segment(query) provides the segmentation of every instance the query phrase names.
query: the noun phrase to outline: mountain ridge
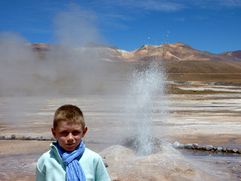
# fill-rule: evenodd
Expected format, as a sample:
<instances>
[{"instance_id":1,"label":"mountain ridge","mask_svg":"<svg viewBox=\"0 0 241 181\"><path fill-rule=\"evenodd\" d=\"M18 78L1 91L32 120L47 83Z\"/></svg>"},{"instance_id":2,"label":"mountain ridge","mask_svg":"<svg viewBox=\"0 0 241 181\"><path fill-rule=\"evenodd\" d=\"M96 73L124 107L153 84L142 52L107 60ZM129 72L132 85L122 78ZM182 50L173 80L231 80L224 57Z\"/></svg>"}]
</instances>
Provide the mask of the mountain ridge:
<instances>
[{"instance_id":1,"label":"mountain ridge","mask_svg":"<svg viewBox=\"0 0 241 181\"><path fill-rule=\"evenodd\" d=\"M216 54L205 51L198 50L193 48L190 46L183 43L178 42L174 44L149 45L144 45L138 49L134 50L134 51L122 53L122 58L126 59L128 61L139 61L146 60L149 58L153 57L153 58L165 61L228 61L226 60L233 61L241 61L241 50L239 51L233 51L225 52L220 54Z\"/></svg>"},{"instance_id":2,"label":"mountain ridge","mask_svg":"<svg viewBox=\"0 0 241 181\"><path fill-rule=\"evenodd\" d=\"M118 73L116 71L122 71L121 68L126 67L123 69L128 69L134 66L144 65L148 65L151 61L157 61L159 65L163 67L166 74L170 79L180 81L198 80L201 81L213 81L222 82L225 80L228 82L241 82L240 75L241 77L241 50L229 51L218 54L211 53L206 51L197 50L190 46L180 42L173 44L149 45L144 45L137 49L132 51L128 51L122 50L117 48L104 45L88 45L88 47L78 47L70 50L77 53L84 52L97 54L100 60L106 62L111 62L105 65L116 66L115 71L112 73ZM33 49L42 56L38 56L44 59L46 54L50 51L55 49L57 45L39 44L34 44ZM62 48L70 48L68 47L61 47ZM118 63L116 64L110 64L113 63Z\"/></svg>"},{"instance_id":3,"label":"mountain ridge","mask_svg":"<svg viewBox=\"0 0 241 181\"><path fill-rule=\"evenodd\" d=\"M241 50L229 51L224 52L219 54L215 54L207 51L202 51L194 48L186 44L179 42L172 44L149 45L144 45L137 49L132 51L128 51L104 45L89 45L86 47L91 48L101 49L107 57L114 59L119 59L123 61L145 61L151 58L153 58L164 61L221 61L241 61ZM32 46L33 50L40 52L46 51L50 49L52 45L45 43L34 43L30 46Z\"/></svg>"},{"instance_id":4,"label":"mountain ridge","mask_svg":"<svg viewBox=\"0 0 241 181\"><path fill-rule=\"evenodd\" d=\"M144 63L148 63L152 61L158 61L164 66L167 73L202 73L210 74L217 73L226 74L237 73L241 73L241 50L232 51L226 52L219 54L214 54L206 51L202 51L195 49L190 46L179 42L174 44L149 45L145 45L135 50L131 51L127 51L119 49L118 48L99 45L90 45L87 47L96 52L98 52L100 59L107 62ZM44 53L49 50L51 51L51 45L45 44L34 44L33 48L38 52L40 52L42 57ZM75 48L74 51L85 51L86 47L81 47L79 48ZM92 51L86 51L89 53Z\"/></svg>"}]
</instances>

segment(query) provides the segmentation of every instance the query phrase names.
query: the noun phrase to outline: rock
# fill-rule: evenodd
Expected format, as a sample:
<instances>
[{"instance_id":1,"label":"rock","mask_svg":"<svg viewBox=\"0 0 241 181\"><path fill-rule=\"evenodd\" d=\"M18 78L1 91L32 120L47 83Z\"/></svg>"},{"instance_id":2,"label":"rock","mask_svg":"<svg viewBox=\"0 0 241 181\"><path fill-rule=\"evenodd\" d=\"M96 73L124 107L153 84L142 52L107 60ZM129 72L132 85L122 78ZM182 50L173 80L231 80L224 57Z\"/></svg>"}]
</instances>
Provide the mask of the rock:
<instances>
[{"instance_id":1,"label":"rock","mask_svg":"<svg viewBox=\"0 0 241 181\"><path fill-rule=\"evenodd\" d=\"M229 153L233 153L233 149L231 148L226 148L226 151Z\"/></svg>"},{"instance_id":2,"label":"rock","mask_svg":"<svg viewBox=\"0 0 241 181\"><path fill-rule=\"evenodd\" d=\"M198 149L199 147L200 146L196 143L195 142L192 146L193 149Z\"/></svg>"},{"instance_id":3,"label":"rock","mask_svg":"<svg viewBox=\"0 0 241 181\"><path fill-rule=\"evenodd\" d=\"M215 181L219 179L217 179L203 171L195 166L187 159L183 156L175 149L171 146L163 146L162 151L154 154L146 155L136 155L134 151L128 148L119 145L115 145L108 148L104 150L100 153L104 159L105 162L108 163L108 171L110 174L112 181L175 181L207 180ZM178 145L177 143L174 145Z\"/></svg>"},{"instance_id":4,"label":"rock","mask_svg":"<svg viewBox=\"0 0 241 181\"><path fill-rule=\"evenodd\" d=\"M223 151L223 147L222 146L218 146L217 148L217 152L218 150L219 152Z\"/></svg>"},{"instance_id":5,"label":"rock","mask_svg":"<svg viewBox=\"0 0 241 181\"><path fill-rule=\"evenodd\" d=\"M186 149L191 149L195 150L206 151L219 152L234 153L241 154L241 149L237 148L229 148L221 146L205 145L202 146L197 144L198 143L190 144L182 144L176 141L171 145L175 148Z\"/></svg>"},{"instance_id":6,"label":"rock","mask_svg":"<svg viewBox=\"0 0 241 181\"><path fill-rule=\"evenodd\" d=\"M184 148L188 149L192 149L193 145L191 144L186 144L185 143Z\"/></svg>"},{"instance_id":7,"label":"rock","mask_svg":"<svg viewBox=\"0 0 241 181\"><path fill-rule=\"evenodd\" d=\"M235 148L232 150L234 153L238 153L239 150Z\"/></svg>"},{"instance_id":8,"label":"rock","mask_svg":"<svg viewBox=\"0 0 241 181\"><path fill-rule=\"evenodd\" d=\"M184 145L180 143L177 141L176 140L173 144L173 147L176 148L184 148Z\"/></svg>"},{"instance_id":9,"label":"rock","mask_svg":"<svg viewBox=\"0 0 241 181\"><path fill-rule=\"evenodd\" d=\"M206 150L209 151L213 150L214 147L211 145L206 145Z\"/></svg>"}]
</instances>

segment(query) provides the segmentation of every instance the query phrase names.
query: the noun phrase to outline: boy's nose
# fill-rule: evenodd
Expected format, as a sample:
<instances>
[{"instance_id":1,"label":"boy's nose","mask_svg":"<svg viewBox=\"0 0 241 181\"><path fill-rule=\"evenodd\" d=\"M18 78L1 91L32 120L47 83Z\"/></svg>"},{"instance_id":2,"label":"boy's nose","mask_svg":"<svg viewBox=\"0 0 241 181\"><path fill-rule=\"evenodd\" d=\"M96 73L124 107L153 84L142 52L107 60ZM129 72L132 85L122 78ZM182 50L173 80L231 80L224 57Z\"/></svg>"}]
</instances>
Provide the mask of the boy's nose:
<instances>
[{"instance_id":1,"label":"boy's nose","mask_svg":"<svg viewBox=\"0 0 241 181\"><path fill-rule=\"evenodd\" d=\"M74 140L74 138L72 134L73 133L69 133L67 137L67 140L70 141Z\"/></svg>"}]
</instances>

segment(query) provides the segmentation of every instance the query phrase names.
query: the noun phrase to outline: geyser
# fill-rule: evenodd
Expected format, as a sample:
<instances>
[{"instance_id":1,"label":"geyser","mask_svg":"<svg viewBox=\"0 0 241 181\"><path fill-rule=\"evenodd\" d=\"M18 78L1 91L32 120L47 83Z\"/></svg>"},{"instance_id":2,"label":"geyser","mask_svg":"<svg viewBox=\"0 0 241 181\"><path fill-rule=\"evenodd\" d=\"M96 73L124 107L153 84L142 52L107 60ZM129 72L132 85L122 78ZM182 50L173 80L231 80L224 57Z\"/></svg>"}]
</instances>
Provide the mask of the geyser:
<instances>
[{"instance_id":1,"label":"geyser","mask_svg":"<svg viewBox=\"0 0 241 181\"><path fill-rule=\"evenodd\" d=\"M149 154L153 152L157 143L156 139L153 138L152 130L153 112L153 102L156 96L164 96L165 79L165 75L162 70L160 64L154 61L142 69L137 69L133 74L132 81L130 81L130 86L128 90L127 103L128 110L126 110L128 124L130 133L129 137L126 142L128 146L132 147L136 150L138 154L145 155ZM165 110L164 106L162 110Z\"/></svg>"}]
</instances>

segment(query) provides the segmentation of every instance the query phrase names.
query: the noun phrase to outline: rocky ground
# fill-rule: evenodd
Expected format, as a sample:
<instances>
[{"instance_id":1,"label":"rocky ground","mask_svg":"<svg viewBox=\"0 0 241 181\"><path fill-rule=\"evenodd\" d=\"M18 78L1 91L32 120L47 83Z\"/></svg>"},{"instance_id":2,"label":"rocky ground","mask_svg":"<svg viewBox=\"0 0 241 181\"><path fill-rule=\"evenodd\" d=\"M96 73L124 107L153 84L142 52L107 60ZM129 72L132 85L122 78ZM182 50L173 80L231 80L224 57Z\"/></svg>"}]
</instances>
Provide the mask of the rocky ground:
<instances>
[{"instance_id":1,"label":"rocky ground","mask_svg":"<svg viewBox=\"0 0 241 181\"><path fill-rule=\"evenodd\" d=\"M172 143L176 141L183 144L194 143L208 145L238 147L241 145L241 138L240 134L241 126L240 121L241 111L241 89L239 85L219 85L207 83L193 82L172 82L172 86L181 93L169 94L164 96L157 96L153 103L152 118L148 122L151 126L151 135L159 140L163 141L160 145L160 151L145 155L141 155L123 145L124 141L131 136L133 123L129 123L131 115L127 115L125 106L128 104L121 97L102 95L68 98L13 98L5 97L0 99L1 114L0 121L0 136L29 137L41 137L51 138L50 132L52 116L55 109L66 102L79 105L85 113L86 118L89 131L85 139L86 143L88 147L100 153L103 157L108 166L109 172L113 180L125 181L156 180L169 181L208 180L240 180L241 172L241 162L240 155L226 154L214 154L210 152L194 152L182 150L177 150L163 142ZM22 180L30 181L34 180L34 171L36 161L40 155L48 149L50 141L24 140L0 140L0 181L6 181L15 180L24 181ZM187 91L187 94L183 94L183 91ZM20 102L22 107L18 107Z\"/></svg>"}]
</instances>

